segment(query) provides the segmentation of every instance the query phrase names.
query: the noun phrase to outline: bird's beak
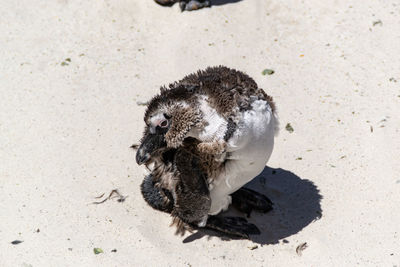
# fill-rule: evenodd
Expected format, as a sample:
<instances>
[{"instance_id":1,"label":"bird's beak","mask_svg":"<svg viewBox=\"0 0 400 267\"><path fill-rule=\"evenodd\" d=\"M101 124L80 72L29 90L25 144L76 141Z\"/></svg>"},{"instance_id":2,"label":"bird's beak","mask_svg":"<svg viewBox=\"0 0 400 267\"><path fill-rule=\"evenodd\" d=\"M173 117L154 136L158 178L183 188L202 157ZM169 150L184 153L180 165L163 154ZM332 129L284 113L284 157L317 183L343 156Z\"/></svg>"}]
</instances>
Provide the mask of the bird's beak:
<instances>
[{"instance_id":1,"label":"bird's beak","mask_svg":"<svg viewBox=\"0 0 400 267\"><path fill-rule=\"evenodd\" d=\"M136 161L138 165L141 165L149 161L150 157L151 157L150 154L145 152L143 148L142 150L140 146L136 154Z\"/></svg>"},{"instance_id":2,"label":"bird's beak","mask_svg":"<svg viewBox=\"0 0 400 267\"><path fill-rule=\"evenodd\" d=\"M141 165L146 163L150 160L152 155L160 149L164 147L167 145L165 141L164 136L163 134L152 134L148 132L144 137L142 140L142 142L139 147L136 154L136 161L138 165Z\"/></svg>"}]
</instances>

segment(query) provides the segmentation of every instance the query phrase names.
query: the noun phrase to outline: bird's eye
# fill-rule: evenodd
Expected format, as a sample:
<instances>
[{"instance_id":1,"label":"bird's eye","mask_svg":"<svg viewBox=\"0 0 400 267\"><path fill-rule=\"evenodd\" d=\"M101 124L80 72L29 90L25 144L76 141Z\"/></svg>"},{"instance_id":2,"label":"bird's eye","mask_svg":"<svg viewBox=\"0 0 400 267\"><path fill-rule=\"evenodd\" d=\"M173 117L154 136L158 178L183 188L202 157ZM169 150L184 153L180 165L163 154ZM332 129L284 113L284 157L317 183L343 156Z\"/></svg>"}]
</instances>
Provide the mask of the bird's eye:
<instances>
[{"instance_id":1,"label":"bird's eye","mask_svg":"<svg viewBox=\"0 0 400 267\"><path fill-rule=\"evenodd\" d=\"M164 120L162 121L161 121L159 125L161 128L165 128L168 127L168 120Z\"/></svg>"}]
</instances>

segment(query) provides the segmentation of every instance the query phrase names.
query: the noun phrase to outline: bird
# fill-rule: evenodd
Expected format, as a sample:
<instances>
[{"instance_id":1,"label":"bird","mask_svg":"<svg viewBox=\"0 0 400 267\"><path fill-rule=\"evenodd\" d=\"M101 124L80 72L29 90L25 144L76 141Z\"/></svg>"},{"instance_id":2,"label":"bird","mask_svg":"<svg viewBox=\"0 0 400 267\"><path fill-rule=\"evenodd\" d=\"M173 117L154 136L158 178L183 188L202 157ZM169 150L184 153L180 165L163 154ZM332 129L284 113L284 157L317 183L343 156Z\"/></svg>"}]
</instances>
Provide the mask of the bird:
<instances>
[{"instance_id":1,"label":"bird","mask_svg":"<svg viewBox=\"0 0 400 267\"><path fill-rule=\"evenodd\" d=\"M155 2L161 5L166 6L171 6L177 2L179 2L179 4L181 11L191 11L200 9L205 7L209 7L212 5L211 4L210 0L155 0Z\"/></svg>"},{"instance_id":2,"label":"bird","mask_svg":"<svg viewBox=\"0 0 400 267\"><path fill-rule=\"evenodd\" d=\"M243 187L263 170L273 150L274 138L278 131L279 125L275 104L272 98L259 88L254 80L245 73L223 66L207 68L188 75L179 81L172 83L167 87L161 87L160 92L149 101L144 115L145 129L136 154L136 161L139 165L144 164L151 170L151 174L146 176L141 186L142 193L146 201L154 208L171 213L179 229L190 227L205 227L243 237L260 232L256 226L239 217L217 217L219 213L228 209L230 203L249 216L252 210L266 212L272 209L272 202L265 196L253 190Z\"/></svg>"}]
</instances>

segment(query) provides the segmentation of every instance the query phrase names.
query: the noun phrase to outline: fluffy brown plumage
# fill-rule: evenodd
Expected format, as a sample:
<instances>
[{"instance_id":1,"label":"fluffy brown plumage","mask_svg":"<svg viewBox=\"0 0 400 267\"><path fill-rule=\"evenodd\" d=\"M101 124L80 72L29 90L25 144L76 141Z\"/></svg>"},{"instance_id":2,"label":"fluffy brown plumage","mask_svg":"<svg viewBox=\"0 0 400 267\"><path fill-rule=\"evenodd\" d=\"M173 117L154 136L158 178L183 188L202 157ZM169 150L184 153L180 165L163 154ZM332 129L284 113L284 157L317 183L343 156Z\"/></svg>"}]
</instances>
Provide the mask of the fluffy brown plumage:
<instances>
[{"instance_id":1,"label":"fluffy brown plumage","mask_svg":"<svg viewBox=\"0 0 400 267\"><path fill-rule=\"evenodd\" d=\"M267 95L255 82L252 78L242 72L222 66L211 67L186 76L181 80L171 84L167 87L162 87L159 94L153 97L150 101L144 116L146 124L150 125L150 119L153 115L162 110L173 112L175 116L170 129L166 136L166 140L169 147L177 147L181 145L186 135L192 127L200 127L206 123L203 119L203 115L199 108L202 97L206 97L208 103L213 108L224 118L230 123L233 130L238 119L238 113L250 109L250 99L256 98L260 100L266 100L274 112L275 106L272 97ZM207 151L206 147L203 151ZM215 146L215 144L210 145Z\"/></svg>"},{"instance_id":2,"label":"fluffy brown plumage","mask_svg":"<svg viewBox=\"0 0 400 267\"><path fill-rule=\"evenodd\" d=\"M213 156L208 154L200 153L197 148L198 141L192 138L187 138L182 146L177 149L167 149L158 151L146 164L154 164L152 168L152 178L154 183L154 187L158 188L163 200L163 206L173 208L169 211L173 218L173 223L177 228L177 233L183 234L186 230L191 229L191 225L196 225L202 222L207 216L211 201L209 196L208 185L211 181L209 178L217 176L216 172L223 163L215 161Z\"/></svg>"},{"instance_id":3,"label":"fluffy brown plumage","mask_svg":"<svg viewBox=\"0 0 400 267\"><path fill-rule=\"evenodd\" d=\"M226 209L230 202L224 201L230 198L230 194L255 176L246 172L250 168L254 169L254 160L260 162L255 172L264 167L273 148L265 139L261 139L262 147L250 148L240 160L234 161L227 159L226 154L232 155L232 151L226 151L228 142L235 133L237 138L237 129L244 129L247 122L252 127L251 121L243 121L244 113L257 118L263 132L257 131L260 136L269 136L273 139L272 123L267 118L273 118L275 107L271 97L258 87L254 80L242 72L222 66L208 68L189 75L167 87L162 87L159 94L155 96L149 101L144 118L146 125L143 139L136 155L136 161L140 164L153 165L151 169L151 181L146 177L142 187L142 192L147 202L154 208L170 212L174 219L174 223L178 228L178 232L182 232L190 226L196 225L204 226L209 214L216 214L222 209ZM218 221L214 217L212 226L222 230L221 225L239 232L247 227L254 230L253 226L244 224L241 220L237 221L241 225L238 229L232 221ZM224 186L231 177L236 184L234 189L228 192L224 187L221 194L215 193ZM248 160L252 167L242 167ZM254 112L254 103L259 106L259 110ZM211 205L216 204L216 212L211 210ZM208 131L210 124L213 132L207 136ZM271 204L266 201L262 201L269 209ZM237 172L228 174L227 169ZM239 174L241 170L245 170L244 175ZM233 164L243 164L237 166L232 168ZM245 143L244 149L249 146ZM259 154L254 154L254 149ZM161 198L163 203L159 204Z\"/></svg>"}]
</instances>

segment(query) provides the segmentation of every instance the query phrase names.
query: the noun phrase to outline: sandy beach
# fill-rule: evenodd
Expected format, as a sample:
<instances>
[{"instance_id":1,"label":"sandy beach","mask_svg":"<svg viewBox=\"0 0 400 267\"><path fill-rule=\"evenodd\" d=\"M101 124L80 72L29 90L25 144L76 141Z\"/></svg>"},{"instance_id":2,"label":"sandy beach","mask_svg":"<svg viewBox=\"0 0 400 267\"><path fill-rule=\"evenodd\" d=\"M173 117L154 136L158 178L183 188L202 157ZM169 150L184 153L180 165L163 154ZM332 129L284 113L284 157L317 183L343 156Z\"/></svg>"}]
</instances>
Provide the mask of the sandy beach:
<instances>
[{"instance_id":1,"label":"sandy beach","mask_svg":"<svg viewBox=\"0 0 400 267\"><path fill-rule=\"evenodd\" d=\"M1 0L0 8L0 266L326 266L400 266L400 1L318 1L216 0L211 8L181 13L178 5L163 7L150 0L79 1ZM209 231L189 233L182 237L174 234L169 215L152 209L143 200L139 187L144 177L144 168L137 165L131 145L138 142L143 132L144 103L159 91L160 86L173 82L192 72L214 65L224 65L246 72L275 100L280 120L280 132L275 141L275 148L267 167L248 186L267 195L274 203L274 210L266 214L253 213L249 221L260 227L262 234L249 240L229 240ZM127 198L119 203L116 197L101 204L91 203L105 198L114 188ZM273 75L262 75L264 69L274 69ZM101 248L103 253L95 254L93 248Z\"/></svg>"}]
</instances>

